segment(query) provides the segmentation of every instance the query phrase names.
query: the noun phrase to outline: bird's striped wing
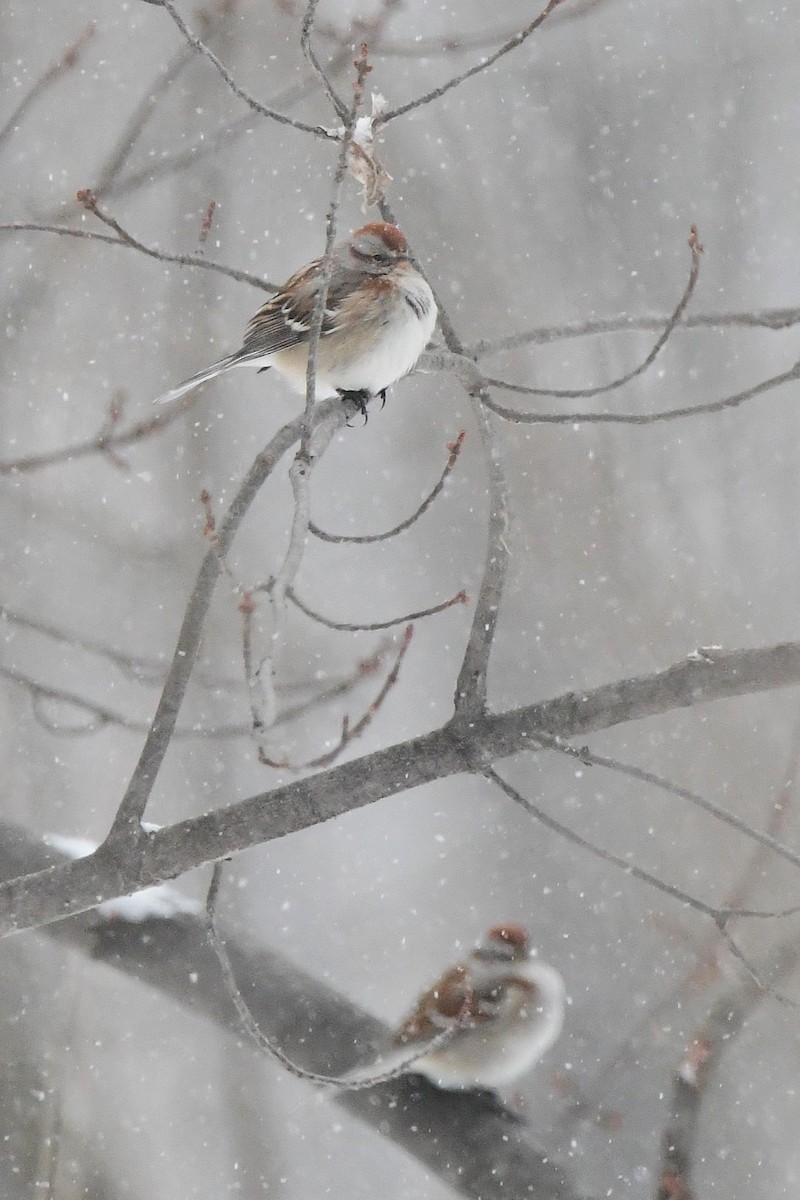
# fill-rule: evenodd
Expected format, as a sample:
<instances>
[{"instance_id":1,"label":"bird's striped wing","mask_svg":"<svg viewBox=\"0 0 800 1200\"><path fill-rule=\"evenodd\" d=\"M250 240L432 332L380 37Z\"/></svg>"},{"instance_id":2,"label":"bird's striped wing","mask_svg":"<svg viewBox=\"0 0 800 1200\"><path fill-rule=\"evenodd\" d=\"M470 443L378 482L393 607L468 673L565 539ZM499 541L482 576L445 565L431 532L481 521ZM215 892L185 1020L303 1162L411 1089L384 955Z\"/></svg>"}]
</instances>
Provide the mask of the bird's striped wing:
<instances>
[{"instance_id":1,"label":"bird's striped wing","mask_svg":"<svg viewBox=\"0 0 800 1200\"><path fill-rule=\"evenodd\" d=\"M260 358L291 348L308 340L313 319L315 305L319 289L321 260L315 260L293 276L280 291L258 310L247 325L242 347L237 356L241 359ZM353 280L348 275L337 285L329 286L323 318L321 336L326 336L336 328L336 313L342 300L353 290Z\"/></svg>"},{"instance_id":2,"label":"bird's striped wing","mask_svg":"<svg viewBox=\"0 0 800 1200\"><path fill-rule=\"evenodd\" d=\"M457 1022L462 1027L473 1027L501 1016L506 1009L519 1007L520 1002L520 989L526 993L526 999L530 1004L530 992L535 990L534 985L514 975L501 976L493 980L474 981L464 964L450 969L422 996L416 1007L395 1033L393 1042L396 1046L427 1042Z\"/></svg>"}]
</instances>

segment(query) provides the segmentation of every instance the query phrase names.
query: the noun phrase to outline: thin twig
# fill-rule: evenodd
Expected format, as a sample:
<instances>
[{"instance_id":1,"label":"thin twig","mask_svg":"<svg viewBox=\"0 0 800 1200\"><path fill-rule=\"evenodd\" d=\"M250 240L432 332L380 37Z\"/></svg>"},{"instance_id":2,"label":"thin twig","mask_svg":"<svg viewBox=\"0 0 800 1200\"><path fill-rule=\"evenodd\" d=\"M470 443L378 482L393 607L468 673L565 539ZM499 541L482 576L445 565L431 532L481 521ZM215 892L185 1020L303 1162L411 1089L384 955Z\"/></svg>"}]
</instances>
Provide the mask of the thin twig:
<instances>
[{"instance_id":1,"label":"thin twig","mask_svg":"<svg viewBox=\"0 0 800 1200\"><path fill-rule=\"evenodd\" d=\"M378 672L383 661L387 656L392 644L390 639L383 639L373 654L361 659L350 673L308 699L283 709L278 719L283 722L288 722L305 715L310 709L339 698L354 690L359 683Z\"/></svg>"},{"instance_id":2,"label":"thin twig","mask_svg":"<svg viewBox=\"0 0 800 1200\"><path fill-rule=\"evenodd\" d=\"M758 910L738 908L723 908L711 905L637 866L632 862L596 845L552 817L526 798L491 767L483 767L482 772L489 781L493 783L538 822L561 837L603 861L621 869L625 874L642 882L713 920L722 931L726 932L726 924L734 918L744 918L770 920L795 916L800 910L800 904L781 910Z\"/></svg>"},{"instance_id":3,"label":"thin twig","mask_svg":"<svg viewBox=\"0 0 800 1200\"><path fill-rule=\"evenodd\" d=\"M620 424L638 426L647 426L687 418L691 418L736 408L775 388L800 379L800 359L788 370L741 391L718 400L696 405L682 406L647 414L635 413L585 412L536 414L532 413L522 413L498 404L490 398L483 400L484 404L497 415L513 423L524 424Z\"/></svg>"},{"instance_id":4,"label":"thin twig","mask_svg":"<svg viewBox=\"0 0 800 1200\"><path fill-rule=\"evenodd\" d=\"M783 1007L792 1010L800 1010L800 1001L787 995L765 980L760 970L751 962L738 945L724 920L718 918L717 923L721 934L729 951L738 962L760 992L779 1003Z\"/></svg>"},{"instance_id":5,"label":"thin twig","mask_svg":"<svg viewBox=\"0 0 800 1200\"><path fill-rule=\"evenodd\" d=\"M342 724L342 731L338 742L333 749L306 764L307 768L324 768L333 764L349 744L363 734L382 707L384 702L398 680L401 666L413 636L413 625L409 625L404 632L395 661L378 694L358 721L353 726L346 717Z\"/></svg>"},{"instance_id":6,"label":"thin twig","mask_svg":"<svg viewBox=\"0 0 800 1200\"><path fill-rule=\"evenodd\" d=\"M751 1012L770 992L755 982L751 973L746 971L744 977L717 999L689 1044L673 1076L671 1114L663 1134L657 1200L692 1200L691 1174L702 1103L713 1073L746 1025ZM755 974L760 978L767 970L774 981L795 972L800 958L800 946L795 936L769 952L763 966Z\"/></svg>"},{"instance_id":7,"label":"thin twig","mask_svg":"<svg viewBox=\"0 0 800 1200\"><path fill-rule=\"evenodd\" d=\"M242 617L242 661L247 688L251 719L251 734L259 741L275 723L277 712L274 683L271 670L268 674L268 685L265 686L262 670L267 664L264 657L256 655L254 621L256 606L251 590L247 588L238 607ZM259 744L259 753L263 750Z\"/></svg>"},{"instance_id":8,"label":"thin twig","mask_svg":"<svg viewBox=\"0 0 800 1200\"><path fill-rule=\"evenodd\" d=\"M153 83L148 86L142 98L134 109L114 147L108 156L99 173L93 190L98 197L102 197L111 189L148 122L164 98L183 72L194 59L194 49L189 46L182 46L159 73ZM223 20L227 11L221 7L216 11Z\"/></svg>"},{"instance_id":9,"label":"thin twig","mask_svg":"<svg viewBox=\"0 0 800 1200\"><path fill-rule=\"evenodd\" d=\"M651 366L679 323L694 292L699 274L700 258L703 248L698 239L696 226L692 225L688 242L691 253L691 266L686 286L677 304L653 346L640 364L607 384L578 389L545 389L512 384L488 376L485 381L488 386L501 388L525 395L564 399L587 398L613 391L622 387L645 372Z\"/></svg>"},{"instance_id":10,"label":"thin twig","mask_svg":"<svg viewBox=\"0 0 800 1200\"><path fill-rule=\"evenodd\" d=\"M473 49L478 49L506 42L515 35L516 30L506 29L486 30L471 35L452 33L442 36L421 37L413 40L392 39L383 41L375 45L375 54L381 57L429 58L435 55L450 55ZM567 21L573 21L598 6L600 0L583 0L582 3L573 4L571 8L554 13L548 23L548 29L556 27ZM331 26L319 26L318 31L324 36L335 38L338 32Z\"/></svg>"},{"instance_id":11,"label":"thin twig","mask_svg":"<svg viewBox=\"0 0 800 1200\"><path fill-rule=\"evenodd\" d=\"M188 266L205 266L209 269L218 271L240 282L248 282L265 290L270 287L258 277L217 264L210 263L204 256L170 255L145 245L124 229L116 219L100 208L96 197L90 189L81 189L77 194L78 201L90 212L114 231L122 242L150 257L166 262L172 262Z\"/></svg>"},{"instance_id":12,"label":"thin twig","mask_svg":"<svg viewBox=\"0 0 800 1200\"><path fill-rule=\"evenodd\" d=\"M663 328L668 318L664 316L650 316L634 317L627 314L611 318L592 318L556 326L542 327L496 339L483 339L464 349L468 357L478 358L531 344L544 345L559 341L620 332L655 332ZM795 307L746 312L699 314L683 317L679 323L681 329L712 329L730 327L759 328L780 331L800 323L800 309Z\"/></svg>"},{"instance_id":13,"label":"thin twig","mask_svg":"<svg viewBox=\"0 0 800 1200\"><path fill-rule=\"evenodd\" d=\"M194 168L197 164L214 155L224 146L227 150L241 135L253 129L253 116L249 113L235 121L229 122L206 134L192 145L162 156L155 162L127 174L109 189L110 194L121 196L144 185L149 185L160 179L188 168ZM316 80L306 80L302 83L290 85L275 96L274 103L284 107L293 105L306 98L316 85ZM352 47L348 46L337 55L331 64L331 73L336 74L349 63L352 57Z\"/></svg>"},{"instance_id":14,"label":"thin twig","mask_svg":"<svg viewBox=\"0 0 800 1200\"><path fill-rule=\"evenodd\" d=\"M454 703L456 714L467 719L470 713L482 712L485 707L489 656L493 640L510 557L506 537L510 524L510 491L501 453L483 407L491 400L473 364L469 364L474 370L468 378L464 373L458 377L470 399L479 428L488 477L488 522L486 556L468 641L456 684ZM454 360L467 363L461 342L447 311L440 298L432 287L438 311L438 320L448 349ZM385 220L396 223L390 208L384 199L379 206ZM427 279L421 265L414 259L414 264Z\"/></svg>"},{"instance_id":15,"label":"thin twig","mask_svg":"<svg viewBox=\"0 0 800 1200\"><path fill-rule=\"evenodd\" d=\"M163 660L125 653L101 641L81 635L63 627L34 619L0 603L0 619L23 629L48 637L69 647L78 649L99 657L111 663L126 677L147 686L163 682L166 665ZM241 681L198 671L197 679L210 689L232 691L240 689Z\"/></svg>"},{"instance_id":16,"label":"thin twig","mask_svg":"<svg viewBox=\"0 0 800 1200\"><path fill-rule=\"evenodd\" d=\"M319 0L308 0L307 6L301 29L301 50L322 84L323 89L339 119L346 125L349 119L348 108L336 92L326 73L322 67L311 45L311 36L313 29Z\"/></svg>"},{"instance_id":17,"label":"thin twig","mask_svg":"<svg viewBox=\"0 0 800 1200\"><path fill-rule=\"evenodd\" d=\"M95 34L97 22L91 21L73 44L69 46L60 59L51 65L22 98L0 130L0 147L11 136L29 108L45 91L65 73L78 63L82 50Z\"/></svg>"},{"instance_id":18,"label":"thin twig","mask_svg":"<svg viewBox=\"0 0 800 1200\"><path fill-rule=\"evenodd\" d=\"M470 394L484 449L484 454L489 480L488 496L489 504L486 557L468 640L455 688L454 709L458 716L468 719L486 708L488 668L510 557L507 539L510 526L510 490L500 451L484 407L489 397L484 389L480 388Z\"/></svg>"},{"instance_id":19,"label":"thin twig","mask_svg":"<svg viewBox=\"0 0 800 1200\"><path fill-rule=\"evenodd\" d=\"M329 130L319 125L312 125L298 119L293 118L262 103L249 94L234 78L221 61L205 43L190 30L177 11L172 0L157 0L158 5L163 7L177 26L181 33L192 48L206 57L215 68L233 93L254 111L265 117L303 132L307 132L328 140L339 140L338 131Z\"/></svg>"},{"instance_id":20,"label":"thin twig","mask_svg":"<svg viewBox=\"0 0 800 1200\"><path fill-rule=\"evenodd\" d=\"M254 712L254 731L262 735L268 731L277 708L275 700L275 683L277 675L277 662L284 638L287 590L291 588L301 564L308 538L308 524L310 513L310 495L309 478L312 467L312 458L304 451L302 438L289 472L294 502L292 523L284 560L269 589L269 599L272 617L272 628L268 653L259 661L254 675L247 675L251 697L258 696L261 700ZM252 673L254 660L251 654L249 667Z\"/></svg>"},{"instance_id":21,"label":"thin twig","mask_svg":"<svg viewBox=\"0 0 800 1200\"><path fill-rule=\"evenodd\" d=\"M311 619L327 628L337 631L346 632L378 631L388 629L400 624L413 623L426 617L438 614L457 604L465 604L469 599L463 590L447 600L431 607L381 622L363 623L336 622L322 615L300 600L293 588L287 591L287 598L302 612Z\"/></svg>"},{"instance_id":22,"label":"thin twig","mask_svg":"<svg viewBox=\"0 0 800 1200\"><path fill-rule=\"evenodd\" d=\"M454 442L448 443L449 457L438 481L432 490L415 511L398 525L383 533L367 535L334 535L324 531L312 521L309 522L308 531L321 540L332 544L367 544L387 540L403 532L413 525L431 506L443 489L447 479L456 465L467 432L462 430Z\"/></svg>"},{"instance_id":23,"label":"thin twig","mask_svg":"<svg viewBox=\"0 0 800 1200\"><path fill-rule=\"evenodd\" d=\"M64 689L44 684L16 668L0 665L0 676L27 690L32 700L36 719L48 732L58 736L73 737L94 734L109 725L138 735L149 732L150 723L128 717L116 710ZM213 726L199 725L175 729L174 736L179 739L226 738L248 737L249 728L241 723L237 724ZM79 725L73 725L51 719L42 706L46 703L64 704L86 714L89 722Z\"/></svg>"},{"instance_id":24,"label":"thin twig","mask_svg":"<svg viewBox=\"0 0 800 1200\"><path fill-rule=\"evenodd\" d=\"M216 920L216 907L222 877L223 863L215 863L206 901L206 925L208 941L218 960L226 990L235 1008L243 1030L257 1048L273 1057L291 1074L297 1078L347 1091L360 1091L393 1080L408 1072L413 1063L433 1052L440 1050L454 1038L469 1016L472 997L468 986L462 1007L450 1025L390 1070L351 1078L314 1072L302 1067L291 1059L276 1041L264 1032L255 1019L237 983L227 951L218 931Z\"/></svg>"},{"instance_id":25,"label":"thin twig","mask_svg":"<svg viewBox=\"0 0 800 1200\"><path fill-rule=\"evenodd\" d=\"M381 124L387 124L396 118L439 98L468 79L488 69L502 57L522 44L547 18L563 0L549 0L544 9L522 30L516 33L496 51L471 67L430 92L388 112L381 119Z\"/></svg>"},{"instance_id":26,"label":"thin twig","mask_svg":"<svg viewBox=\"0 0 800 1200\"><path fill-rule=\"evenodd\" d=\"M584 1088L580 1102L574 1108L575 1115L596 1108L600 1097L607 1093L610 1076L623 1063L632 1061L637 1054L644 1034L678 1005L686 1003L689 993L707 985L719 972L717 961L720 940L719 929L710 932L695 953L695 963L652 1007L648 1008L628 1031L623 1044L594 1071L589 1088ZM798 722L792 741L788 766L788 778L785 771L777 801L770 803L768 811L767 833L777 839L785 822L796 780L800 750L800 722ZM762 864L767 857L767 846L757 845L735 884L727 894L725 904L729 909L743 906L760 876Z\"/></svg>"},{"instance_id":27,"label":"thin twig","mask_svg":"<svg viewBox=\"0 0 800 1200\"><path fill-rule=\"evenodd\" d=\"M198 268L221 274L240 282L247 283L260 290L274 293L278 288L261 278L244 271L211 261L201 256L172 254L149 247L125 231L112 219L101 213L95 204L90 210L118 233L118 237L113 237L85 229L27 222L0 223L0 232L40 232L101 242L112 245L128 247L159 261L194 268ZM92 194L86 189L87 196Z\"/></svg>"},{"instance_id":28,"label":"thin twig","mask_svg":"<svg viewBox=\"0 0 800 1200\"><path fill-rule=\"evenodd\" d=\"M358 721L352 725L345 719L338 746L328 753L321 756L310 764L311 767L319 768L331 765L347 745L361 736L381 709L387 697L398 681L401 666L412 641L414 629L410 624L404 631L395 661L378 694Z\"/></svg>"},{"instance_id":29,"label":"thin twig","mask_svg":"<svg viewBox=\"0 0 800 1200\"><path fill-rule=\"evenodd\" d=\"M95 454L107 455L118 465L114 457L117 451L122 447L138 443L167 427L183 414L195 402L196 396L182 397L172 405L166 406L157 413L119 433L109 432L106 425L92 438L48 452L0 461L0 476L21 474L55 465L67 463Z\"/></svg>"},{"instance_id":30,"label":"thin twig","mask_svg":"<svg viewBox=\"0 0 800 1200\"><path fill-rule=\"evenodd\" d=\"M645 769L594 753L587 747L577 747L560 738L546 735L535 737L542 745L580 761L586 765L598 766L658 788L697 807L738 832L796 866L800 866L800 853L768 833L757 829L728 810L703 796Z\"/></svg>"}]
</instances>

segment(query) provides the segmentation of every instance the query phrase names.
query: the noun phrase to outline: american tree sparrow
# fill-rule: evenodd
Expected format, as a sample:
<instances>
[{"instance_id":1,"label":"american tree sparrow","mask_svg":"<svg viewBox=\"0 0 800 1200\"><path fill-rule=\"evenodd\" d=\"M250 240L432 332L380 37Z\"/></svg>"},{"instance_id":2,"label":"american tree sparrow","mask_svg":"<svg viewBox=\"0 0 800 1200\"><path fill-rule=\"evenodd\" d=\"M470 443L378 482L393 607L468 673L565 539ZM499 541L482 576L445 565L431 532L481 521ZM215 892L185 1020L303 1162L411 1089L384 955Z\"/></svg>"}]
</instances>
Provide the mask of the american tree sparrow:
<instances>
[{"instance_id":1,"label":"american tree sparrow","mask_svg":"<svg viewBox=\"0 0 800 1200\"><path fill-rule=\"evenodd\" d=\"M370 397L384 396L387 388L412 370L434 331L437 311L431 288L410 262L407 240L397 226L381 222L366 225L332 249L332 266L316 359L316 400L339 395L354 400L363 412ZM299 270L250 320L240 349L212 364L161 396L157 403L170 402L235 366L250 365L262 370L274 367L300 392L305 393L310 328L320 284L322 260L318 258Z\"/></svg>"},{"instance_id":2,"label":"american tree sparrow","mask_svg":"<svg viewBox=\"0 0 800 1200\"><path fill-rule=\"evenodd\" d=\"M438 1087L449 1090L494 1089L507 1085L526 1073L556 1041L562 1029L565 999L564 981L556 969L532 956L528 934L520 925L511 923L493 926L465 961L450 967L423 996L393 1036L392 1049L371 1067L372 1074L390 1072L448 1028L454 1030L452 1038L440 1048L409 1062L408 1073L422 1074ZM369 1073L366 1069L357 1068L350 1076L352 1080Z\"/></svg>"}]
</instances>

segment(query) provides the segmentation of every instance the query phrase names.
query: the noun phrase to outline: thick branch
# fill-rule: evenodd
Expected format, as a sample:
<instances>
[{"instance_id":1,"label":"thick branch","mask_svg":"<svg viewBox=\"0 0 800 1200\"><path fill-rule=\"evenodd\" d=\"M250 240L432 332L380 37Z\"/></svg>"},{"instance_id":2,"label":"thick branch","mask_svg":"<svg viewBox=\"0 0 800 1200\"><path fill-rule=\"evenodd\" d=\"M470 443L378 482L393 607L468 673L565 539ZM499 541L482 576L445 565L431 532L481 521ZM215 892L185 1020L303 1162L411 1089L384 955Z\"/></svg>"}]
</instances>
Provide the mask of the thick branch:
<instances>
[{"instance_id":1,"label":"thick branch","mask_svg":"<svg viewBox=\"0 0 800 1200\"><path fill-rule=\"evenodd\" d=\"M535 747L537 732L571 738L679 708L752 693L800 685L800 643L794 642L758 649L720 652L710 661L684 661L660 673L620 681L583 693L574 693L505 713L480 715L468 721L453 720L439 730L346 763L325 772L143 836L134 849L126 837L110 837L91 857L0 884L0 934L42 925L92 908L103 900L133 892L254 845L293 833L420 785L463 772L476 771L498 759Z\"/></svg>"}]
</instances>

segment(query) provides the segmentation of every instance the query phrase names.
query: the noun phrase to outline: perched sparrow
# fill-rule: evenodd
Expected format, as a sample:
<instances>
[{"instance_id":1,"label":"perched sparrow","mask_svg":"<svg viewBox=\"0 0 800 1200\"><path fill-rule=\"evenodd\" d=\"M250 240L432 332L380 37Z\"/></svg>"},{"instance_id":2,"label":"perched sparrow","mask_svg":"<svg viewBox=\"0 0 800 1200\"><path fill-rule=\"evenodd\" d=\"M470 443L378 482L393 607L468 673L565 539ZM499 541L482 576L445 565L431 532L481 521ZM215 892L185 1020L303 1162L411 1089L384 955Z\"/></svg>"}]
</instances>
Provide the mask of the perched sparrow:
<instances>
[{"instance_id":1,"label":"perched sparrow","mask_svg":"<svg viewBox=\"0 0 800 1200\"><path fill-rule=\"evenodd\" d=\"M372 1074L388 1073L445 1030L454 1029L453 1037L441 1047L408 1063L408 1073L423 1074L438 1087L451 1090L494 1089L507 1085L529 1070L557 1039L563 1024L565 996L563 979L553 967L531 956L528 934L520 925L510 923L492 927L466 960L448 969L422 997L394 1035L392 1049L372 1067ZM363 1067L349 1074L352 1080L368 1073Z\"/></svg>"},{"instance_id":2,"label":"perched sparrow","mask_svg":"<svg viewBox=\"0 0 800 1200\"><path fill-rule=\"evenodd\" d=\"M411 371L430 338L436 322L437 311L431 288L410 262L407 243L400 229L388 223L371 223L357 230L352 237L333 246L332 266L316 359L316 400L339 395L353 399L364 412L367 400L379 395L385 399L385 389ZM322 259L317 259L295 273L277 294L256 313L247 326L241 348L176 386L156 402L169 402L229 369L247 364L262 370L273 367L287 378L297 391L305 393L309 336L320 280Z\"/></svg>"}]
</instances>

